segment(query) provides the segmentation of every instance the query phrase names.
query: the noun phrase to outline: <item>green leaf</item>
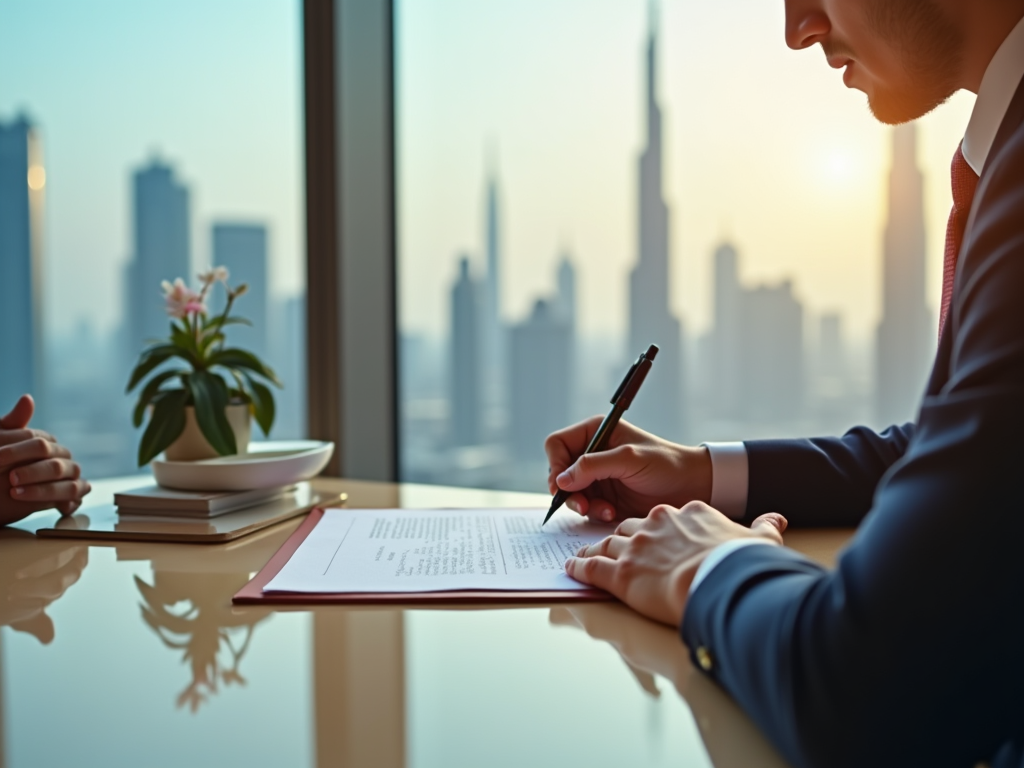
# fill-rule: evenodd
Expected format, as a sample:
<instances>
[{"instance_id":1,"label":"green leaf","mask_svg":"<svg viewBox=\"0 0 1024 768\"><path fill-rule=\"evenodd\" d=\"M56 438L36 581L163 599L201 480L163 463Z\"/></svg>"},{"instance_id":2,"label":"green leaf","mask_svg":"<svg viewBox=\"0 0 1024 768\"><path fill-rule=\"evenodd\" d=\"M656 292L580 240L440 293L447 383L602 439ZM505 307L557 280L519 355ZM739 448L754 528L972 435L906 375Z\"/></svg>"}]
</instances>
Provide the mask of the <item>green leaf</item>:
<instances>
[{"instance_id":1,"label":"green leaf","mask_svg":"<svg viewBox=\"0 0 1024 768\"><path fill-rule=\"evenodd\" d=\"M157 395L160 391L161 385L169 379L182 374L187 373L184 369L176 369L161 372L149 380L140 395L134 410L133 419L133 424L137 429L142 423L146 408Z\"/></svg>"},{"instance_id":2,"label":"green leaf","mask_svg":"<svg viewBox=\"0 0 1024 768\"><path fill-rule=\"evenodd\" d=\"M196 371L188 377L188 385L191 392L198 425L213 449L220 455L229 455L238 453L234 434L226 416L225 409L228 403L227 387L223 380L218 376L205 371Z\"/></svg>"},{"instance_id":3,"label":"green leaf","mask_svg":"<svg viewBox=\"0 0 1024 768\"><path fill-rule=\"evenodd\" d=\"M265 365L253 354L244 350L236 348L229 348L218 351L209 357L208 363L209 367L220 365L229 368L238 368L251 371L280 387L280 383L272 369Z\"/></svg>"},{"instance_id":4,"label":"green leaf","mask_svg":"<svg viewBox=\"0 0 1024 768\"><path fill-rule=\"evenodd\" d=\"M222 316L218 316L211 320L204 326L204 330L209 330L215 328L219 328L225 325L241 324L239 325L253 326L252 322L245 318L234 316L225 318Z\"/></svg>"},{"instance_id":5,"label":"green leaf","mask_svg":"<svg viewBox=\"0 0 1024 768\"><path fill-rule=\"evenodd\" d=\"M198 351L195 338L192 334L181 328L172 324L171 329L171 338L173 345L185 351L198 356Z\"/></svg>"},{"instance_id":6,"label":"green leaf","mask_svg":"<svg viewBox=\"0 0 1024 768\"><path fill-rule=\"evenodd\" d=\"M223 341L225 336L221 333L204 333L199 348L199 356L204 357L208 351L211 345L219 341Z\"/></svg>"},{"instance_id":7,"label":"green leaf","mask_svg":"<svg viewBox=\"0 0 1024 768\"><path fill-rule=\"evenodd\" d=\"M144 351L139 362L132 373L125 392L131 392L147 374L169 358L178 355L179 351L177 347L172 344L157 344Z\"/></svg>"},{"instance_id":8,"label":"green leaf","mask_svg":"<svg viewBox=\"0 0 1024 768\"><path fill-rule=\"evenodd\" d=\"M275 417L275 403L272 391L261 383L247 376L255 418L265 436L269 436Z\"/></svg>"},{"instance_id":9,"label":"green leaf","mask_svg":"<svg viewBox=\"0 0 1024 768\"><path fill-rule=\"evenodd\" d=\"M141 468L147 464L175 441L183 432L185 425L185 406L189 393L183 389L174 389L162 393L155 399L153 411L149 423L140 442L138 453L138 464Z\"/></svg>"}]
</instances>

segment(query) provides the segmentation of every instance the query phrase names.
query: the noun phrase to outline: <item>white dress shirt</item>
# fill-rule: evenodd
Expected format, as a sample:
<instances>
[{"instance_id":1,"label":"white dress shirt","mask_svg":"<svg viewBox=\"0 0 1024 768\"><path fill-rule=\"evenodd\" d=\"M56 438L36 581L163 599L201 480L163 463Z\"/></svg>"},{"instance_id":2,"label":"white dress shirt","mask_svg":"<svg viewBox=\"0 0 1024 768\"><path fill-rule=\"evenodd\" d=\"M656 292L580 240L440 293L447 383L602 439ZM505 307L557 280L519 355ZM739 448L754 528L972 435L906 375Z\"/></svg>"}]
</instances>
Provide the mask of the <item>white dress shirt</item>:
<instances>
[{"instance_id":1,"label":"white dress shirt","mask_svg":"<svg viewBox=\"0 0 1024 768\"><path fill-rule=\"evenodd\" d=\"M968 165L980 176L983 170L1000 125L1021 81L1024 77L1024 17L1008 35L991 60L982 80L961 148ZM748 459L744 443L704 443L709 450L713 473L712 482L711 506L735 520L744 515L747 503L749 478ZM754 539L741 539L727 542L713 549L701 564L690 587L690 595L716 565L735 550L749 545L764 543Z\"/></svg>"}]
</instances>

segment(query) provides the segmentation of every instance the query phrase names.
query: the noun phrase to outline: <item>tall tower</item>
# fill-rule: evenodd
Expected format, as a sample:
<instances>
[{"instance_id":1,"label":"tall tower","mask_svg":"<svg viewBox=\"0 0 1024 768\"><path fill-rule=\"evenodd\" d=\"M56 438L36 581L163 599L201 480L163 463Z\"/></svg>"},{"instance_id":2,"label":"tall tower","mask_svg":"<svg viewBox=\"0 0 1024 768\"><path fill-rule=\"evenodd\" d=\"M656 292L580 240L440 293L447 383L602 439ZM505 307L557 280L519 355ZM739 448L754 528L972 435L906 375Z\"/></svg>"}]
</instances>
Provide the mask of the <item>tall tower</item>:
<instances>
[{"instance_id":1,"label":"tall tower","mask_svg":"<svg viewBox=\"0 0 1024 768\"><path fill-rule=\"evenodd\" d=\"M0 123L0 415L6 413L23 393L34 393L38 404L46 403L39 389L42 384L42 219L46 176L42 158L41 143L37 130L26 117L21 116L8 123Z\"/></svg>"},{"instance_id":2,"label":"tall tower","mask_svg":"<svg viewBox=\"0 0 1024 768\"><path fill-rule=\"evenodd\" d=\"M482 351L479 332L480 324L479 287L470 274L468 256L460 259L459 276L452 290L451 299L451 328L450 415L451 439L453 444L459 446L475 445L481 443L481 369L479 356Z\"/></svg>"},{"instance_id":3,"label":"tall tower","mask_svg":"<svg viewBox=\"0 0 1024 768\"><path fill-rule=\"evenodd\" d=\"M518 460L544 462L544 441L547 435L568 423L571 397L571 333L568 320L545 300L536 300L531 316L511 329L509 342L511 363L510 413L509 443L513 454Z\"/></svg>"},{"instance_id":4,"label":"tall tower","mask_svg":"<svg viewBox=\"0 0 1024 768\"><path fill-rule=\"evenodd\" d=\"M486 259L486 271L481 299L482 329L480 340L482 348L479 360L482 365L482 402L489 410L503 412L506 406L505 385L505 372L507 364L506 335L501 313L501 257L498 189L496 172L492 166L489 172L486 190L485 239Z\"/></svg>"},{"instance_id":5,"label":"tall tower","mask_svg":"<svg viewBox=\"0 0 1024 768\"><path fill-rule=\"evenodd\" d=\"M904 124L893 130L893 160L889 183L889 216L884 238L882 319L878 329L876 379L877 415L883 425L911 420L922 395L934 346L934 333L925 295L925 235L923 209L923 177L917 165L915 124Z\"/></svg>"},{"instance_id":6,"label":"tall tower","mask_svg":"<svg viewBox=\"0 0 1024 768\"><path fill-rule=\"evenodd\" d=\"M225 223L215 223L212 228L213 266L225 266L229 270L231 286L236 287L244 283L248 286L248 292L236 302L234 310L251 321L253 326L238 325L230 329L230 344L251 351L261 357L267 356L268 347L269 321L267 227L261 224ZM215 286L211 310L222 311L225 304L225 294L222 288ZM270 361L273 368L280 364L275 361Z\"/></svg>"},{"instance_id":7,"label":"tall tower","mask_svg":"<svg viewBox=\"0 0 1024 768\"><path fill-rule=\"evenodd\" d=\"M629 415L631 421L666 438L681 440L683 428L682 340L680 322L672 314L669 303L670 279L669 236L669 212L663 197L662 170L662 115L656 100L656 27L655 12L652 5L647 54L647 78L646 99L647 145L639 161L638 262L630 277L630 329L627 356L631 359L652 344L657 344L661 350L643 391L638 395Z\"/></svg>"},{"instance_id":8,"label":"tall tower","mask_svg":"<svg viewBox=\"0 0 1024 768\"><path fill-rule=\"evenodd\" d=\"M735 248L729 243L723 243L716 250L714 256L714 320L712 342L713 407L717 415L726 418L738 418L741 410L740 383L742 312L742 290L739 280L739 257Z\"/></svg>"},{"instance_id":9,"label":"tall tower","mask_svg":"<svg viewBox=\"0 0 1024 768\"><path fill-rule=\"evenodd\" d=\"M154 160L150 165L135 172L133 179L133 255L127 267L126 282L125 352L132 361L148 341L166 337L169 321L160 298L162 281L181 277L191 285L195 282L191 264L189 194L187 188L177 180L171 167Z\"/></svg>"}]
</instances>

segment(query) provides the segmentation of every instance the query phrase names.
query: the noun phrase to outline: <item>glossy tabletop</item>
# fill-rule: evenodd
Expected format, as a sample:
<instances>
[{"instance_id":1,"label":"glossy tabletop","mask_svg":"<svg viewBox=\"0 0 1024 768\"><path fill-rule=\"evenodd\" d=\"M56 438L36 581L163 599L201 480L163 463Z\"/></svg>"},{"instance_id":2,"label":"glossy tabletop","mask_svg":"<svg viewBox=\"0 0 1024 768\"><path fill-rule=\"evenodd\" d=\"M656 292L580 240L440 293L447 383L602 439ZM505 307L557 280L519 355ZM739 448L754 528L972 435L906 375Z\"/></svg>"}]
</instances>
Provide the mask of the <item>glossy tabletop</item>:
<instances>
[{"instance_id":1,"label":"glossy tabletop","mask_svg":"<svg viewBox=\"0 0 1024 768\"><path fill-rule=\"evenodd\" d=\"M101 545L33 537L30 522L0 531L0 685L0 766L105 766L408 766L412 768L467 766L780 766L785 764L731 699L693 668L675 630L649 622L616 603L528 607L414 608L330 607L280 610L231 606L231 596L260 568L299 523L295 520L225 545L114 543ZM348 507L547 507L545 496L424 486L319 479L319 491L349 494ZM829 564L850 533L806 531L787 534L787 544ZM129 478L95 483L88 504L111 503L113 493L146 483Z\"/></svg>"}]
</instances>

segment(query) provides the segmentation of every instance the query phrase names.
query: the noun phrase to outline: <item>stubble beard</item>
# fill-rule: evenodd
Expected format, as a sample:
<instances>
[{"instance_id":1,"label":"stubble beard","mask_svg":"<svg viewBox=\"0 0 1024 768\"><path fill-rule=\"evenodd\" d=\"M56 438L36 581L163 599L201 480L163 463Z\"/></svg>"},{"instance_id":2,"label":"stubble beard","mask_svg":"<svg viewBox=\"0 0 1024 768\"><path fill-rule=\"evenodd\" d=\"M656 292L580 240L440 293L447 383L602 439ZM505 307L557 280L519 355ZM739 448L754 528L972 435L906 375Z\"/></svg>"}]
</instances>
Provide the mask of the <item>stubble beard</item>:
<instances>
[{"instance_id":1,"label":"stubble beard","mask_svg":"<svg viewBox=\"0 0 1024 768\"><path fill-rule=\"evenodd\" d=\"M963 60L964 34L946 15L934 0L869 0L867 7L869 24L876 34L897 52L907 76L906 82L898 85L883 84L867 97L869 108L876 119L885 124L896 125L914 120L928 113L946 101L958 88L957 81Z\"/></svg>"}]
</instances>

